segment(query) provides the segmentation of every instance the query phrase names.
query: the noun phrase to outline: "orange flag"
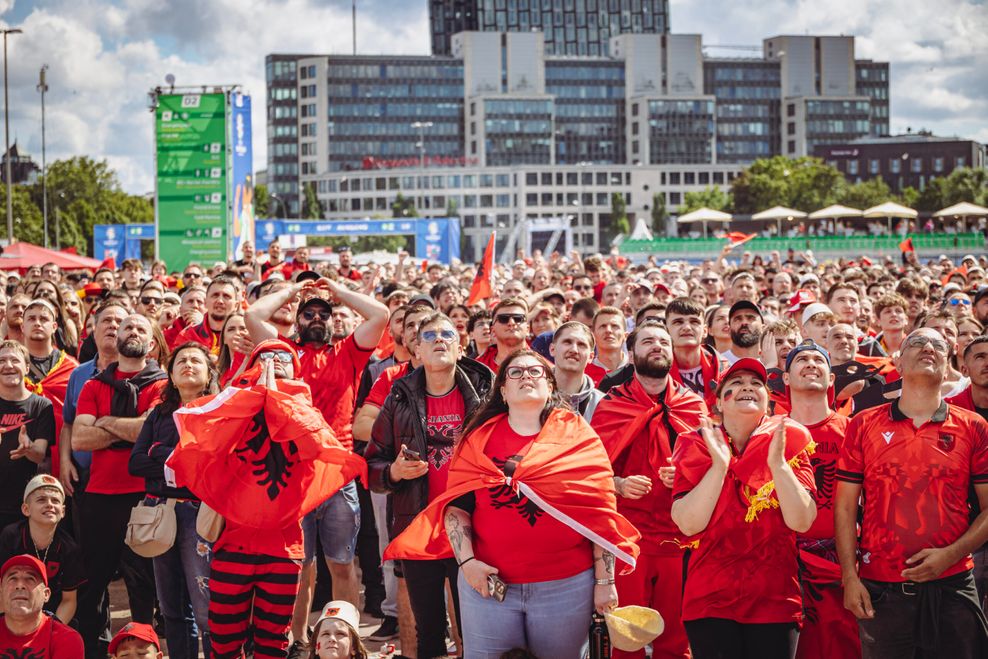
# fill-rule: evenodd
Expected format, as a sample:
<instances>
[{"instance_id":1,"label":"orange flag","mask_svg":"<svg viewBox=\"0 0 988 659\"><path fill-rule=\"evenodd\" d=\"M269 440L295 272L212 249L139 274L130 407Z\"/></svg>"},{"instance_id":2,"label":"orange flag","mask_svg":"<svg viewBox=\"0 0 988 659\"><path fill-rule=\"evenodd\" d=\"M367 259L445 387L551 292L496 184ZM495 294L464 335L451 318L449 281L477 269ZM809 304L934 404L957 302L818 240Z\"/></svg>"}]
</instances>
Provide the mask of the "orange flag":
<instances>
[{"instance_id":1,"label":"orange flag","mask_svg":"<svg viewBox=\"0 0 988 659\"><path fill-rule=\"evenodd\" d=\"M491 298L493 294L491 283L491 278L494 266L494 255L496 239L496 232L492 232L491 236L485 249L484 256L471 287L470 294L467 303L468 306L478 304L485 299Z\"/></svg>"},{"instance_id":2,"label":"orange flag","mask_svg":"<svg viewBox=\"0 0 988 659\"><path fill-rule=\"evenodd\" d=\"M751 240L757 236L757 233L747 234L739 232L730 232L725 236L729 241L732 247L735 247L743 244Z\"/></svg>"},{"instance_id":3,"label":"orange flag","mask_svg":"<svg viewBox=\"0 0 988 659\"><path fill-rule=\"evenodd\" d=\"M915 252L911 237L906 239L899 243L898 247L902 253L906 253Z\"/></svg>"}]
</instances>

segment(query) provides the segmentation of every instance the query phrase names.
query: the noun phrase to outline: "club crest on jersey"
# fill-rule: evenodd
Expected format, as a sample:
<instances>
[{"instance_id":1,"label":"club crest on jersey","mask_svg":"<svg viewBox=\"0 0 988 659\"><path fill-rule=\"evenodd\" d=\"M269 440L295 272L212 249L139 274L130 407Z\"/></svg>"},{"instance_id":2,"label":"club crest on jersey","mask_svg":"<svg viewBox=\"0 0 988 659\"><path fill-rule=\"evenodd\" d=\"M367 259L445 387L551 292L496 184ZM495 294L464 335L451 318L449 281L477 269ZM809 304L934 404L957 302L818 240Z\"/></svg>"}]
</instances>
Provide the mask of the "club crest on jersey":
<instances>
[{"instance_id":1,"label":"club crest on jersey","mask_svg":"<svg viewBox=\"0 0 988 659\"><path fill-rule=\"evenodd\" d=\"M953 435L944 433L939 433L937 445L939 449L945 452L949 452L955 447L955 440Z\"/></svg>"},{"instance_id":2,"label":"club crest on jersey","mask_svg":"<svg viewBox=\"0 0 988 659\"><path fill-rule=\"evenodd\" d=\"M889 431L885 432L881 432L884 440L886 444L890 444L894 434L894 431Z\"/></svg>"}]
</instances>

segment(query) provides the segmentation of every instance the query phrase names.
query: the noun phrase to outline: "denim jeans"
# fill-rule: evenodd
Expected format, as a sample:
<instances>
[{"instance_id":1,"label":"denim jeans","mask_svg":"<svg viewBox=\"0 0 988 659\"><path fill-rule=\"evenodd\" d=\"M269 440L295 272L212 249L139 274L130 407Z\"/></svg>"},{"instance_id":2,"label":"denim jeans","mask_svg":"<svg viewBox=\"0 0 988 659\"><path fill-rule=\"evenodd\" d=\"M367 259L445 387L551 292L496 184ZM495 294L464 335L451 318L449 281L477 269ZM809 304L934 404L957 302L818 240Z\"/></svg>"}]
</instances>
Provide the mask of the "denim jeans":
<instances>
[{"instance_id":1,"label":"denim jeans","mask_svg":"<svg viewBox=\"0 0 988 659\"><path fill-rule=\"evenodd\" d=\"M199 506L198 502L178 501L175 505L177 530L175 543L167 552L153 559L154 571L160 610L165 623L165 633L170 659L196 659L199 655L199 637L201 636L204 656L210 657L210 644L208 626L209 582L211 545L196 534L196 522ZM158 499L162 504L165 499Z\"/></svg>"},{"instance_id":2,"label":"denim jeans","mask_svg":"<svg viewBox=\"0 0 988 659\"><path fill-rule=\"evenodd\" d=\"M553 581L523 584L508 584L504 602L483 597L472 588L461 574L458 580L465 659L498 659L502 653L515 648L523 648L537 656L549 659L579 659L586 650L593 606L594 575L591 568L572 577Z\"/></svg>"}]
</instances>

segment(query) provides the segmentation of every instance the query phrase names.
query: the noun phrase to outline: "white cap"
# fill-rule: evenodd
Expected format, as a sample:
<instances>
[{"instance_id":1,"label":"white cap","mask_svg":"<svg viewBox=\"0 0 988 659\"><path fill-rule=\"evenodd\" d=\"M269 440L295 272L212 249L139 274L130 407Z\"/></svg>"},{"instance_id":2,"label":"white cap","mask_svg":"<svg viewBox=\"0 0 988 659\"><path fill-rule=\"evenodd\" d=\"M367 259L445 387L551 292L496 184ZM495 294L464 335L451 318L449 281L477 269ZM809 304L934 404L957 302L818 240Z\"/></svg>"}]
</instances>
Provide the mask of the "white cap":
<instances>
[{"instance_id":1,"label":"white cap","mask_svg":"<svg viewBox=\"0 0 988 659\"><path fill-rule=\"evenodd\" d=\"M59 479L49 474L38 474L31 479L27 485L24 492L23 499L26 502L30 494L36 490L47 487L57 489L61 494L64 502L65 496L65 490Z\"/></svg>"},{"instance_id":2,"label":"white cap","mask_svg":"<svg viewBox=\"0 0 988 659\"><path fill-rule=\"evenodd\" d=\"M334 600L325 605L319 618L316 623L316 626L324 620L331 619L337 619L342 621L349 625L355 632L359 632L359 625L360 617L358 612L354 605L346 601L340 600Z\"/></svg>"},{"instance_id":3,"label":"white cap","mask_svg":"<svg viewBox=\"0 0 988 659\"><path fill-rule=\"evenodd\" d=\"M832 310L825 304L817 302L809 305L802 311L801 324L805 325L810 318L819 313L827 313L833 315Z\"/></svg>"},{"instance_id":4,"label":"white cap","mask_svg":"<svg viewBox=\"0 0 988 659\"><path fill-rule=\"evenodd\" d=\"M808 282L812 281L819 284L819 279L816 274L809 273L800 277L798 282L798 286L802 287Z\"/></svg>"}]
</instances>

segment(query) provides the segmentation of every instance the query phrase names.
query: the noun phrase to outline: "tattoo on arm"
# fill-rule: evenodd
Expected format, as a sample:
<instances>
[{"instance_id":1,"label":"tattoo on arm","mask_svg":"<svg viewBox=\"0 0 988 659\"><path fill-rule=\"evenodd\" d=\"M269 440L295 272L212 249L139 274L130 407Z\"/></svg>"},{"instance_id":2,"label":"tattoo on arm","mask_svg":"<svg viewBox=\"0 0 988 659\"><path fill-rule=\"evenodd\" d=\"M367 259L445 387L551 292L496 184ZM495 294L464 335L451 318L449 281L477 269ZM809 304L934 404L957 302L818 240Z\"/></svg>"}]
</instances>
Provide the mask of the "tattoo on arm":
<instances>
[{"instance_id":1,"label":"tattoo on arm","mask_svg":"<svg viewBox=\"0 0 988 659\"><path fill-rule=\"evenodd\" d=\"M605 571L608 576L613 576L615 567L615 558L613 554L603 549L600 556L595 558L595 563L600 562L603 564Z\"/></svg>"},{"instance_id":2,"label":"tattoo on arm","mask_svg":"<svg viewBox=\"0 0 988 659\"><path fill-rule=\"evenodd\" d=\"M464 540L472 540L472 528L470 524L461 520L455 513L448 512L445 517L446 532L455 556L458 562L465 558L461 555L461 550L464 549Z\"/></svg>"}]
</instances>

